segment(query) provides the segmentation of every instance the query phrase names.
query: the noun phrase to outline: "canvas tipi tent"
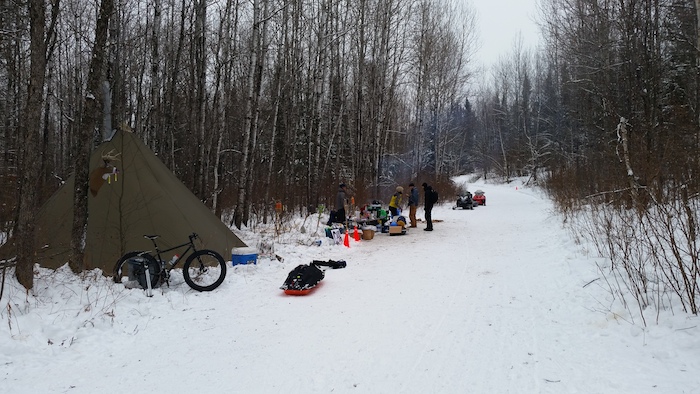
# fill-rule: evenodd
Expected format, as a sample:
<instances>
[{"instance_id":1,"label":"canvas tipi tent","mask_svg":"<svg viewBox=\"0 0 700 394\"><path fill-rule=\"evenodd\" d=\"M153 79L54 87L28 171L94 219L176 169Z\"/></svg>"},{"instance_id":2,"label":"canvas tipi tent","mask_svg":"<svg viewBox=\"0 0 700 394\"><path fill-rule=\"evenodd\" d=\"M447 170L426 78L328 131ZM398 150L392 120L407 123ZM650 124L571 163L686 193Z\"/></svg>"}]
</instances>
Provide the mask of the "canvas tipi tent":
<instances>
[{"instance_id":1,"label":"canvas tipi tent","mask_svg":"<svg viewBox=\"0 0 700 394\"><path fill-rule=\"evenodd\" d=\"M126 252L136 250L153 250L153 244L142 235L159 235L158 246L163 249L187 242L189 235L194 232L198 234L197 248L217 250L225 259L230 259L232 248L247 246L189 190L154 154L137 136L129 132L117 131L111 140L100 145L90 157L90 172L104 165L103 155L108 152L118 157L112 163L118 170L117 174L107 177L95 195L88 193L88 221L85 252L85 263L88 268L101 268L106 274L110 274L114 264ZM62 187L44 204L37 215L36 232L39 264L49 268L57 268L67 263L70 246L70 238L73 213L73 200L74 178L70 177ZM173 252L163 258L169 258Z\"/></svg>"}]
</instances>

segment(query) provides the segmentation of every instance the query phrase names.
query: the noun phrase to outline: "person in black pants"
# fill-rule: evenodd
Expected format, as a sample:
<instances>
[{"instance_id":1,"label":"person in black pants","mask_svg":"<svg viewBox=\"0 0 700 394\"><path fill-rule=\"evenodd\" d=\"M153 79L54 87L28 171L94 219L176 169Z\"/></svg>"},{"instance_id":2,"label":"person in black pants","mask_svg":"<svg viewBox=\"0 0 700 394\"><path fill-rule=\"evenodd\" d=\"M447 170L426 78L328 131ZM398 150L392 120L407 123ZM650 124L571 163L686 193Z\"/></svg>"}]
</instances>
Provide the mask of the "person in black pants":
<instances>
[{"instance_id":1,"label":"person in black pants","mask_svg":"<svg viewBox=\"0 0 700 394\"><path fill-rule=\"evenodd\" d=\"M409 185L410 189L409 196L408 200L409 210L410 227L414 228L417 227L417 220L416 215L417 207L419 203L419 192L412 181Z\"/></svg>"},{"instance_id":2,"label":"person in black pants","mask_svg":"<svg viewBox=\"0 0 700 394\"><path fill-rule=\"evenodd\" d=\"M346 217L345 204L347 203L346 198L346 187L345 183L340 183L336 199L336 216L335 221L338 223L345 223Z\"/></svg>"},{"instance_id":3,"label":"person in black pants","mask_svg":"<svg viewBox=\"0 0 700 394\"><path fill-rule=\"evenodd\" d=\"M339 185L334 208L331 212L331 214L327 225L331 225L334 223L345 223L346 219L346 215L345 206L347 201L346 188L345 183L340 183Z\"/></svg>"},{"instance_id":4,"label":"person in black pants","mask_svg":"<svg viewBox=\"0 0 700 394\"><path fill-rule=\"evenodd\" d=\"M422 184L424 191L424 203L425 217L427 224L425 231L433 231L432 218L432 209L436 199L435 196L435 192L431 186L426 183Z\"/></svg>"}]
</instances>

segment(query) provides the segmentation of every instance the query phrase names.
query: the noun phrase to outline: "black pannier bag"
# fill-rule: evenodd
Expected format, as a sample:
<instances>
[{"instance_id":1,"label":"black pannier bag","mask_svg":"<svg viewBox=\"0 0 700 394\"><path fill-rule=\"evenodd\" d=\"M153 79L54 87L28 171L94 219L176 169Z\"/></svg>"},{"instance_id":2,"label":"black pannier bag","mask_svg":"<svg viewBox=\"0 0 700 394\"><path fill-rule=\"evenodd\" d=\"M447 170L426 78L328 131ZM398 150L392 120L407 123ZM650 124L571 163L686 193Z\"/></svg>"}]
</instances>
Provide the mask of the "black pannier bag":
<instances>
[{"instance_id":1,"label":"black pannier bag","mask_svg":"<svg viewBox=\"0 0 700 394\"><path fill-rule=\"evenodd\" d=\"M151 284L151 288L155 288L158 286L160 278L160 265L150 255L144 255L142 256L136 256L128 260L129 272L129 281L136 280L143 289L148 289L148 282L146 278L146 266L148 269Z\"/></svg>"}]
</instances>

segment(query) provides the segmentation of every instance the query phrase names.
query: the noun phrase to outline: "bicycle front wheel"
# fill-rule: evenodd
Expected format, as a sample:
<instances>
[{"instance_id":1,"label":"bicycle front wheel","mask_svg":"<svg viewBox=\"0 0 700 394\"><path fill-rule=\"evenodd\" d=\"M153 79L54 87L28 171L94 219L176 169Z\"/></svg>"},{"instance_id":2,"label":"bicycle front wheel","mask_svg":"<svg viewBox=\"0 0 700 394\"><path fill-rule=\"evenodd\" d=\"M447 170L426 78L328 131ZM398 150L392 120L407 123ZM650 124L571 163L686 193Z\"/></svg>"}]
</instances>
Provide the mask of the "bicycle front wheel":
<instances>
[{"instance_id":1,"label":"bicycle front wheel","mask_svg":"<svg viewBox=\"0 0 700 394\"><path fill-rule=\"evenodd\" d=\"M220 254L211 250L199 250L188 257L183 268L183 276L186 283L193 289L200 291L212 291L222 284L226 275L226 266L224 260Z\"/></svg>"}]
</instances>

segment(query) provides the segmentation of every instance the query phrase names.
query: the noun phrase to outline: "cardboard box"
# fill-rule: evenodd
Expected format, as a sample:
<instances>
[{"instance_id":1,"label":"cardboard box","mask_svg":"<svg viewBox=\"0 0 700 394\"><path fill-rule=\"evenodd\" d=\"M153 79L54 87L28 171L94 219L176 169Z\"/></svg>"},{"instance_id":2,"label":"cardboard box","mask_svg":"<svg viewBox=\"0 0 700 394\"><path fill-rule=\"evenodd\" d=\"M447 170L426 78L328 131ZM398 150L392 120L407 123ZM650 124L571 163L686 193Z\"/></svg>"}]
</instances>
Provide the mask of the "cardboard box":
<instances>
[{"instance_id":1,"label":"cardboard box","mask_svg":"<svg viewBox=\"0 0 700 394\"><path fill-rule=\"evenodd\" d=\"M405 229L401 226L395 225L397 226L389 226L389 235L398 235L405 234Z\"/></svg>"},{"instance_id":2,"label":"cardboard box","mask_svg":"<svg viewBox=\"0 0 700 394\"><path fill-rule=\"evenodd\" d=\"M369 240L373 239L375 234L375 230L367 229L363 229L362 232L362 239L365 240Z\"/></svg>"}]
</instances>

